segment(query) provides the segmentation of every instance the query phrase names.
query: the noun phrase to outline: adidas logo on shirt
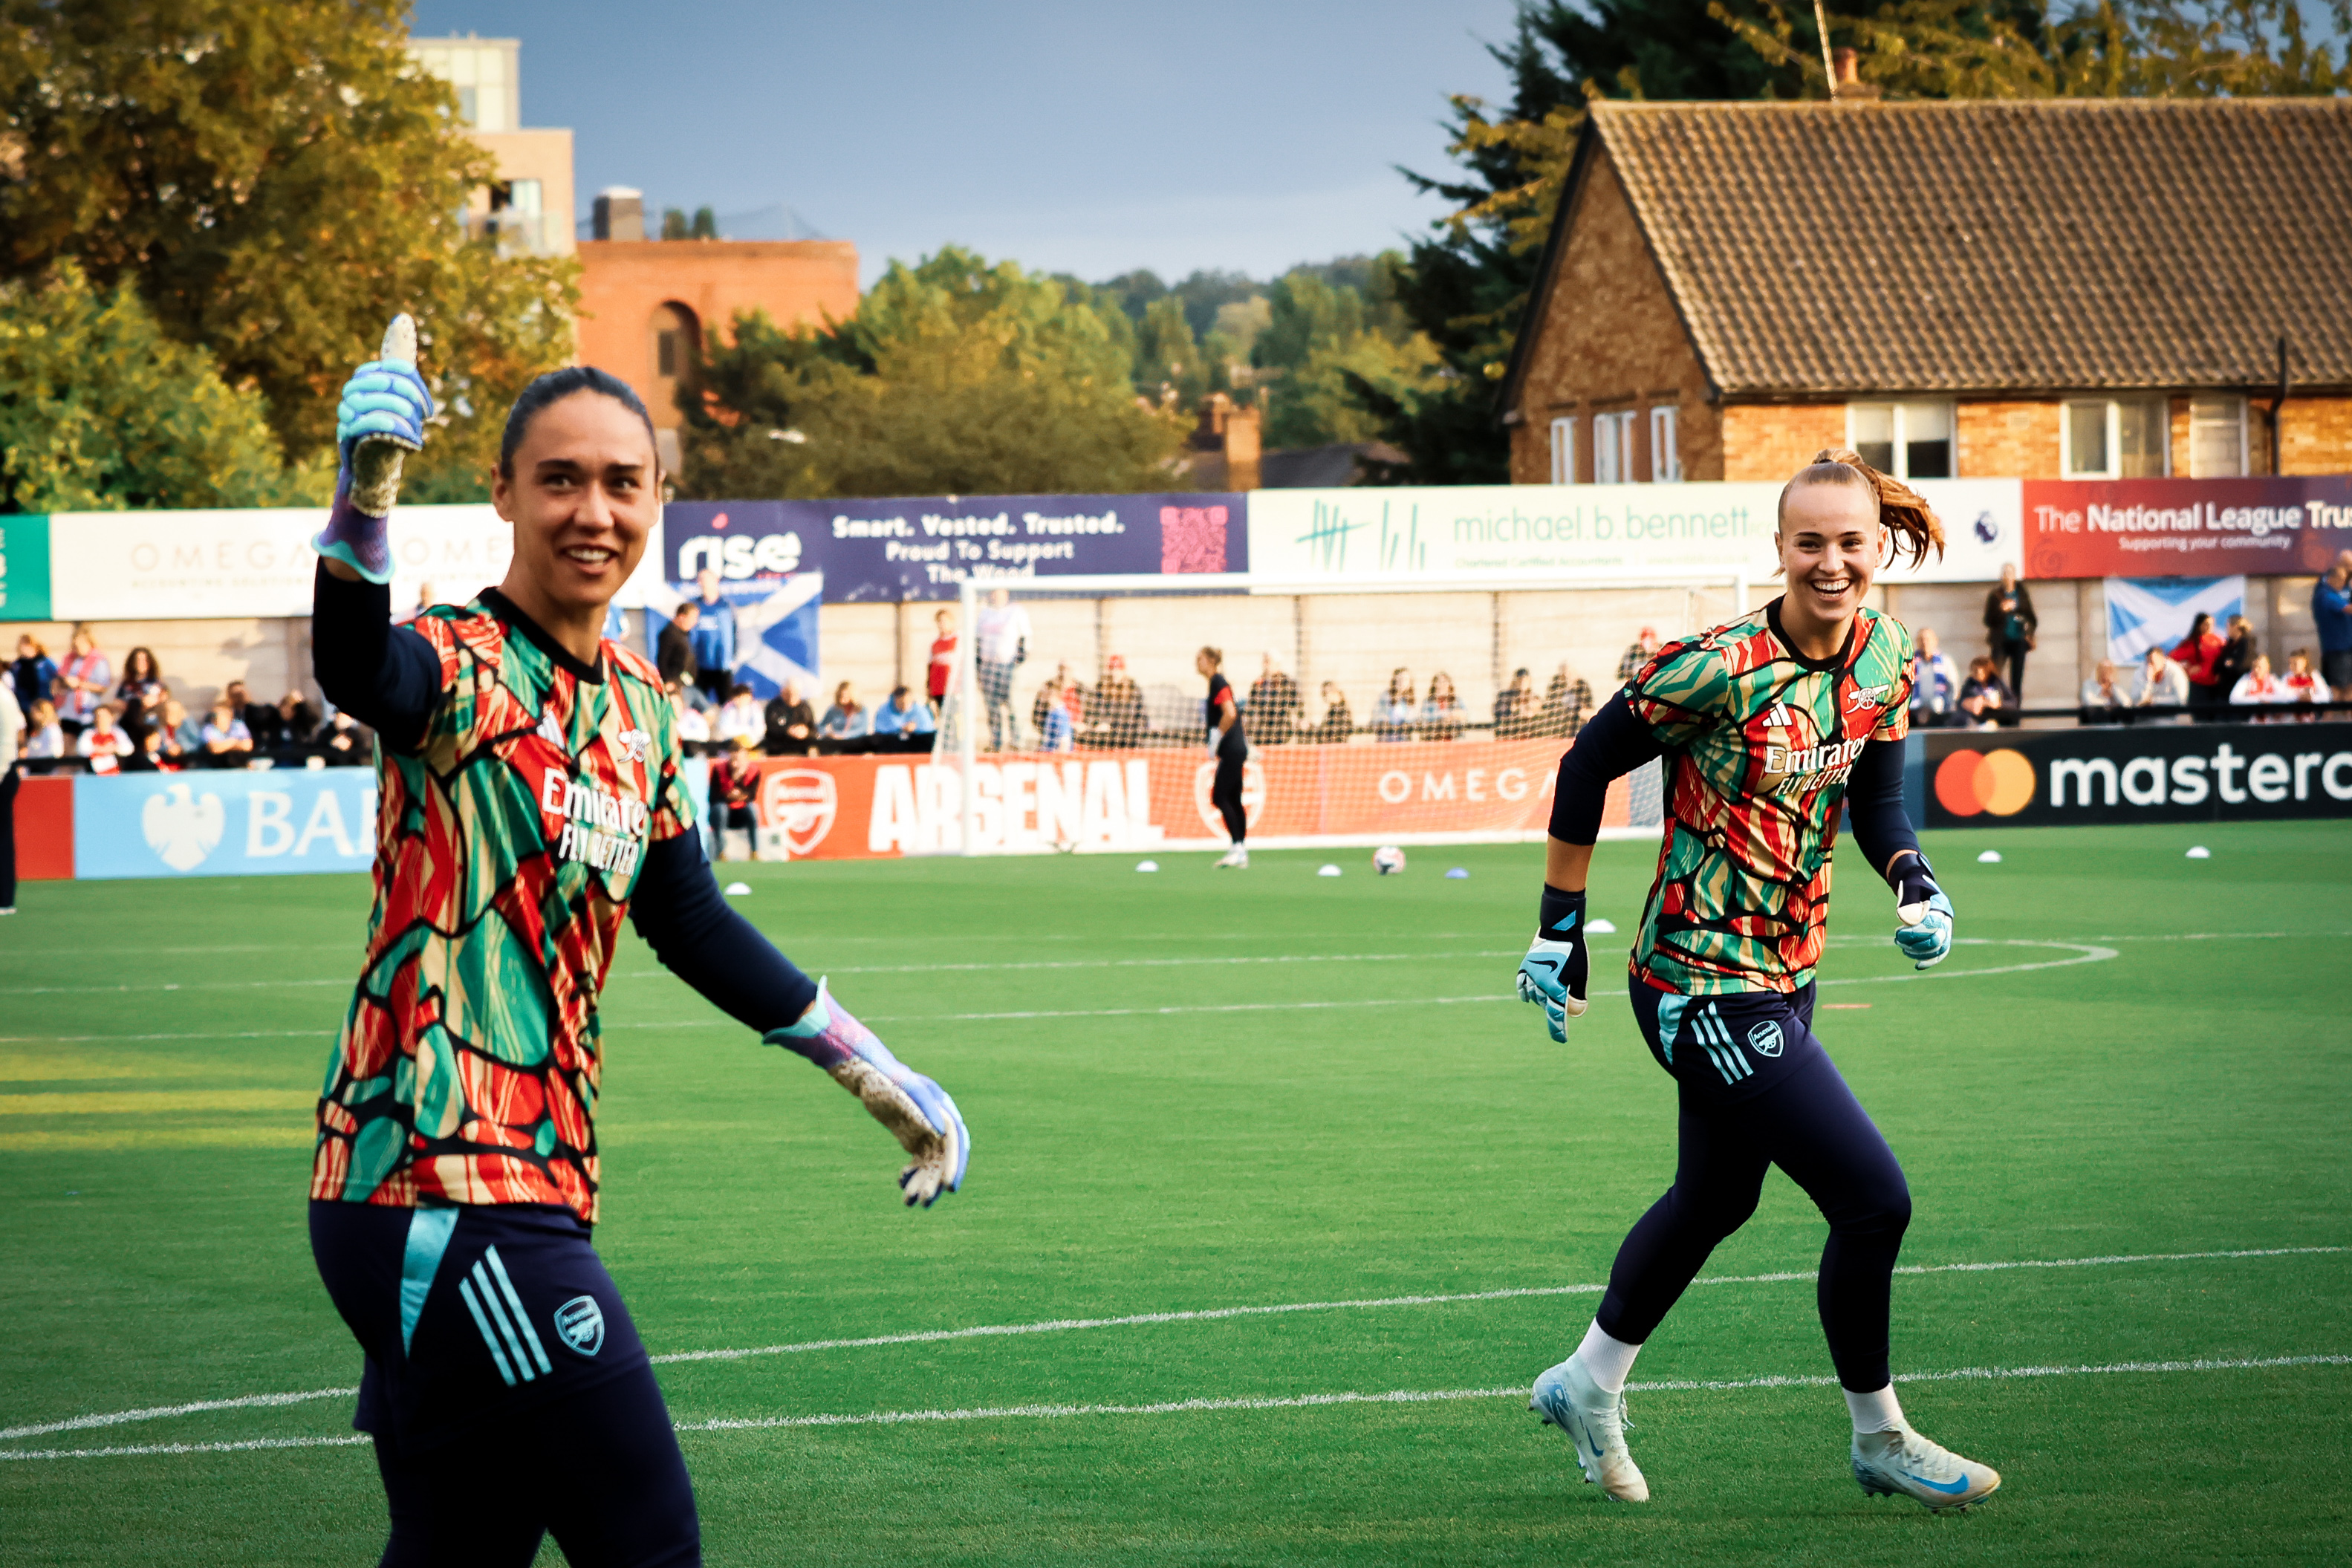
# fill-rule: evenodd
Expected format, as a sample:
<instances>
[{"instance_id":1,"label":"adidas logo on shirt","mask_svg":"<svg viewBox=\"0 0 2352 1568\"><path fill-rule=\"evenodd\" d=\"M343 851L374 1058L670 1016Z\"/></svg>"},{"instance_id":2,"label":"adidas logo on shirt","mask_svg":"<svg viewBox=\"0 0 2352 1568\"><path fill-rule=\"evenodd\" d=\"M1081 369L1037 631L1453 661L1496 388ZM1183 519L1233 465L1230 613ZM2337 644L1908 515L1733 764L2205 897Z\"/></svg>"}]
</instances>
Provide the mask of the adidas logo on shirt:
<instances>
[{"instance_id":1,"label":"adidas logo on shirt","mask_svg":"<svg viewBox=\"0 0 2352 1568\"><path fill-rule=\"evenodd\" d=\"M1764 716L1764 722L1767 727L1787 727L1794 723L1793 716L1785 702L1776 702Z\"/></svg>"}]
</instances>

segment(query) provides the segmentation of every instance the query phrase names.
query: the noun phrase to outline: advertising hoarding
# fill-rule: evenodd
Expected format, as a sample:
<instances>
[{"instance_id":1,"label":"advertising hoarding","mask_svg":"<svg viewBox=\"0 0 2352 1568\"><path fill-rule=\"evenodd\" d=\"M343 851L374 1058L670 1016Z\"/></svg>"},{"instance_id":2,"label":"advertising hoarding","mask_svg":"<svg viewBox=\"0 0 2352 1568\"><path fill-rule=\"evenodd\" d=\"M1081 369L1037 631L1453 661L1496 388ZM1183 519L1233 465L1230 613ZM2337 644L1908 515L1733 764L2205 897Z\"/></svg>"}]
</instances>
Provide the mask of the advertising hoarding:
<instances>
[{"instance_id":1,"label":"advertising hoarding","mask_svg":"<svg viewBox=\"0 0 2352 1568\"><path fill-rule=\"evenodd\" d=\"M1927 825L1932 827L2246 821L2352 817L2352 722L2292 722L2215 725L2160 724L2042 731L1929 732L1926 735Z\"/></svg>"},{"instance_id":2,"label":"advertising hoarding","mask_svg":"<svg viewBox=\"0 0 2352 1568\"><path fill-rule=\"evenodd\" d=\"M50 577L49 520L45 515L0 516L0 621L46 621L53 618ZM14 657L13 647L5 656Z\"/></svg>"},{"instance_id":3,"label":"advertising hoarding","mask_svg":"<svg viewBox=\"0 0 2352 1568\"><path fill-rule=\"evenodd\" d=\"M2111 577L2284 575L2326 571L2339 552L2352 547L2352 475L2318 476L2075 481L2026 480L2022 486L2028 577L2052 579Z\"/></svg>"},{"instance_id":4,"label":"advertising hoarding","mask_svg":"<svg viewBox=\"0 0 2352 1568\"><path fill-rule=\"evenodd\" d=\"M314 769L215 770L77 777L71 782L74 874L79 880L367 871L373 860L378 782L373 768Z\"/></svg>"}]
</instances>

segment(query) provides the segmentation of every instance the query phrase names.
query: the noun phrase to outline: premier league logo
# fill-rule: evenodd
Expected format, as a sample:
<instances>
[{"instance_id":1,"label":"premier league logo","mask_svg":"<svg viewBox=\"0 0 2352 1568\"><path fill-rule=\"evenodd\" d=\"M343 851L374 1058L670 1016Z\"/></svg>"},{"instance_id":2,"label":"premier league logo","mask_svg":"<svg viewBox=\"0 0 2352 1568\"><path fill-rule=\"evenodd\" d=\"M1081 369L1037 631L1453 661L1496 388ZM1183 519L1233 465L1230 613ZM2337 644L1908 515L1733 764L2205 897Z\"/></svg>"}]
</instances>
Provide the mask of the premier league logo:
<instances>
[{"instance_id":1,"label":"premier league logo","mask_svg":"<svg viewBox=\"0 0 2352 1568\"><path fill-rule=\"evenodd\" d=\"M1753 1026L1747 1034L1747 1043L1759 1054L1768 1058L1778 1058L1783 1051L1783 1035L1777 1020L1766 1019Z\"/></svg>"},{"instance_id":2,"label":"premier league logo","mask_svg":"<svg viewBox=\"0 0 2352 1568\"><path fill-rule=\"evenodd\" d=\"M605 1325L600 1306L593 1296L582 1295L563 1303L553 1313L554 1327L562 1342L583 1356L593 1357L601 1349L604 1340Z\"/></svg>"}]
</instances>

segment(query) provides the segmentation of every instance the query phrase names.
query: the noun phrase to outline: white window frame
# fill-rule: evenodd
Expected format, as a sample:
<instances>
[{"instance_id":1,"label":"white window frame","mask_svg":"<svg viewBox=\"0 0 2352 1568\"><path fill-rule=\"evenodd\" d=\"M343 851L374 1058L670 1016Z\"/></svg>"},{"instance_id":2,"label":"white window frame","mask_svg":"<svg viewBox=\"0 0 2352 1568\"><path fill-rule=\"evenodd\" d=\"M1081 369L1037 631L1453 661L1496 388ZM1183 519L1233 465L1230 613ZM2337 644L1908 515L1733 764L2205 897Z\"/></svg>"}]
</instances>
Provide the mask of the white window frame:
<instances>
[{"instance_id":1,"label":"white window frame","mask_svg":"<svg viewBox=\"0 0 2352 1568\"><path fill-rule=\"evenodd\" d=\"M1576 484L1576 421L1573 416L1558 416L1549 422L1550 453L1550 481L1554 486Z\"/></svg>"},{"instance_id":2,"label":"white window frame","mask_svg":"<svg viewBox=\"0 0 2352 1568\"><path fill-rule=\"evenodd\" d=\"M2227 394L2191 395L2189 401L2187 444L2190 477L2241 477L2251 473L2252 455L2250 448L2248 423L2249 400L2242 395ZM2238 445L2238 465L2235 474L2211 475L2198 472L2196 458L2199 403L2210 403L2224 401L2235 402Z\"/></svg>"},{"instance_id":3,"label":"white window frame","mask_svg":"<svg viewBox=\"0 0 2352 1568\"><path fill-rule=\"evenodd\" d=\"M1677 440L1678 411L1674 404L1661 404L1651 407L1649 419L1652 483L1679 483L1683 477Z\"/></svg>"},{"instance_id":4,"label":"white window frame","mask_svg":"<svg viewBox=\"0 0 2352 1568\"><path fill-rule=\"evenodd\" d=\"M1885 407L1891 411L1892 450L1890 474L1894 477L1909 481L1907 452L1906 408L1914 404L1934 404L1946 410L1951 453L1950 476L1956 477L1960 465L1958 434L1957 406L1950 402L1934 399L1913 399L1876 398L1846 404L1847 419L1846 445L1851 449L1859 449L1854 432L1854 410L1860 406Z\"/></svg>"},{"instance_id":5,"label":"white window frame","mask_svg":"<svg viewBox=\"0 0 2352 1568\"><path fill-rule=\"evenodd\" d=\"M2171 476L2168 399L2069 398L2062 402L2061 452L2063 477L2070 479L2116 479L2121 477L2121 412L2126 402L2158 405L2165 434L2159 444L2162 455L2161 476ZM2075 408L2096 405L2105 410L2106 464L2102 469L2076 467L2072 448L2072 413Z\"/></svg>"},{"instance_id":6,"label":"white window frame","mask_svg":"<svg viewBox=\"0 0 2352 1568\"><path fill-rule=\"evenodd\" d=\"M1633 483L1632 437L1636 413L1631 409L1593 414L1593 482L1597 484Z\"/></svg>"}]
</instances>

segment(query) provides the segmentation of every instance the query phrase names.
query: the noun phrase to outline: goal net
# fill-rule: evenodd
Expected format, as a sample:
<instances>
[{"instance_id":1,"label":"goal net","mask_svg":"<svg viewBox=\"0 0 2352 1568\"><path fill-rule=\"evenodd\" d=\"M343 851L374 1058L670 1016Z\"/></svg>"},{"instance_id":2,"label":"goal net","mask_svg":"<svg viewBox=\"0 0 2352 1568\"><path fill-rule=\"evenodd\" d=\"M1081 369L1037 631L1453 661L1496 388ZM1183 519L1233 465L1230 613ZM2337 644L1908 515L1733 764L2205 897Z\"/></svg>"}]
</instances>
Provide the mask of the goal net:
<instances>
[{"instance_id":1,"label":"goal net","mask_svg":"<svg viewBox=\"0 0 2352 1568\"><path fill-rule=\"evenodd\" d=\"M1730 618L1742 588L1727 576L1706 580L1457 586L1353 591L1209 578L1044 578L966 583L959 608L958 661L931 759L914 779L901 852L1002 853L1223 848L1229 837L1210 794L1214 773L1198 653L1215 648L1239 704L1248 747L1242 797L1252 846L1266 848L1533 841L1545 835L1559 757L1587 718L1617 689L1627 654L1645 631L1664 639ZM1655 832L1661 806L1655 764L1612 787L1603 832Z\"/></svg>"}]
</instances>

